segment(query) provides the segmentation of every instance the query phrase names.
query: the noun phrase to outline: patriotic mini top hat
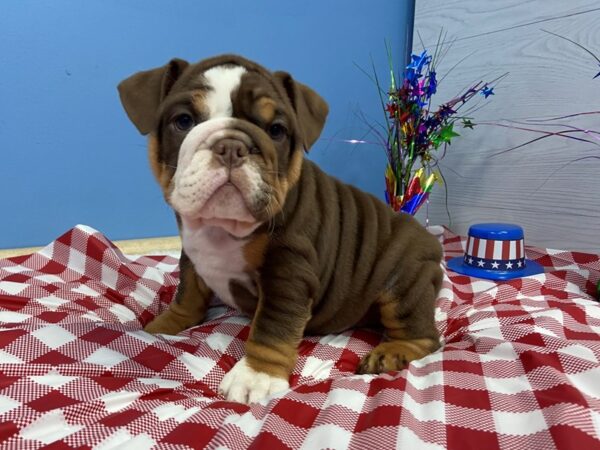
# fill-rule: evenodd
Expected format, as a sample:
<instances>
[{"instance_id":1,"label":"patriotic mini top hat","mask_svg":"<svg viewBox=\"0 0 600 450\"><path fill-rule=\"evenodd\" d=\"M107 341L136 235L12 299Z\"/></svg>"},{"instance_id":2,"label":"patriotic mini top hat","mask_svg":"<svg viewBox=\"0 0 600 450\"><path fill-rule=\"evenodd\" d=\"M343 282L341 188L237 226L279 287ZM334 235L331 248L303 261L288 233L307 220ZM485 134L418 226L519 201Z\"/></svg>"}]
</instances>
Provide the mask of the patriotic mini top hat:
<instances>
[{"instance_id":1,"label":"patriotic mini top hat","mask_svg":"<svg viewBox=\"0 0 600 450\"><path fill-rule=\"evenodd\" d=\"M453 258L448 262L448 268L458 273L474 277L496 280L506 280L543 273L543 267L537 263L525 258L523 229L519 225L499 223L483 223L472 225L469 230L466 248L464 256Z\"/></svg>"}]
</instances>

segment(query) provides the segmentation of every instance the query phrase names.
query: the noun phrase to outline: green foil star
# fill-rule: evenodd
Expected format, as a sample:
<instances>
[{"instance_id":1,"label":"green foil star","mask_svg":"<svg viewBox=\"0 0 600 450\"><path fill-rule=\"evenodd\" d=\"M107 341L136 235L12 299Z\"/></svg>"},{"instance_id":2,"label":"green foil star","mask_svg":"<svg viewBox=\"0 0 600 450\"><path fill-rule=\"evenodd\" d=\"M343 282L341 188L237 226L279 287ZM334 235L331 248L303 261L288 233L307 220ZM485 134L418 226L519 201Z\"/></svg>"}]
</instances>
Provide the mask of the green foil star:
<instances>
[{"instance_id":1,"label":"green foil star","mask_svg":"<svg viewBox=\"0 0 600 450\"><path fill-rule=\"evenodd\" d=\"M464 118L462 122L463 128L466 128L473 129L473 127L477 124L475 124L469 119Z\"/></svg>"},{"instance_id":2,"label":"green foil star","mask_svg":"<svg viewBox=\"0 0 600 450\"><path fill-rule=\"evenodd\" d=\"M453 123L450 123L442 128L440 131L439 135L440 141L446 143L450 143L453 137L461 136L453 130Z\"/></svg>"}]
</instances>

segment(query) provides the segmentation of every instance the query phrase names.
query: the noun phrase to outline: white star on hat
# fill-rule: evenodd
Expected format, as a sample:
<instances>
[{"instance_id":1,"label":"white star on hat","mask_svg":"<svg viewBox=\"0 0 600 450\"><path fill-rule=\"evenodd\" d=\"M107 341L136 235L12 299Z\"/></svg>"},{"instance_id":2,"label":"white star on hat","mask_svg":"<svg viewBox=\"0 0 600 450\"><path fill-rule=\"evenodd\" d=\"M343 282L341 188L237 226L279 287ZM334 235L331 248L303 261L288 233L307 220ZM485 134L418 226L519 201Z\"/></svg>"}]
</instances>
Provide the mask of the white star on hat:
<instances>
[{"instance_id":1,"label":"white star on hat","mask_svg":"<svg viewBox=\"0 0 600 450\"><path fill-rule=\"evenodd\" d=\"M513 263L512 262L508 262L507 264L506 262L506 268L508 269L512 269L513 265Z\"/></svg>"},{"instance_id":2,"label":"white star on hat","mask_svg":"<svg viewBox=\"0 0 600 450\"><path fill-rule=\"evenodd\" d=\"M478 267L484 267L485 264L483 260L479 260L477 263Z\"/></svg>"},{"instance_id":3,"label":"white star on hat","mask_svg":"<svg viewBox=\"0 0 600 450\"><path fill-rule=\"evenodd\" d=\"M498 269L499 267L499 263L496 261L495 260L492 264L492 268L494 269Z\"/></svg>"},{"instance_id":4,"label":"white star on hat","mask_svg":"<svg viewBox=\"0 0 600 450\"><path fill-rule=\"evenodd\" d=\"M522 261L518 261L517 265L520 269L523 263L522 262Z\"/></svg>"}]
</instances>

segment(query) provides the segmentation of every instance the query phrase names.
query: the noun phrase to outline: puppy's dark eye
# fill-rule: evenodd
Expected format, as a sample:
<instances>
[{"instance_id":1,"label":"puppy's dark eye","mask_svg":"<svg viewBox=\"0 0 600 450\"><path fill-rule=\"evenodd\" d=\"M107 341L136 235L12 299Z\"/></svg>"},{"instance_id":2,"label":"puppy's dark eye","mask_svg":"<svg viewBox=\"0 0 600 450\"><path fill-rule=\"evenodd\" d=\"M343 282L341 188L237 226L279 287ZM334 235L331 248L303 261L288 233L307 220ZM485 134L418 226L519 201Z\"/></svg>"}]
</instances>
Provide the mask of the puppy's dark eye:
<instances>
[{"instance_id":1,"label":"puppy's dark eye","mask_svg":"<svg viewBox=\"0 0 600 450\"><path fill-rule=\"evenodd\" d=\"M176 128L180 131L187 131L191 129L195 124L195 122L191 115L187 114L180 114L173 119L173 122Z\"/></svg>"},{"instance_id":2,"label":"puppy's dark eye","mask_svg":"<svg viewBox=\"0 0 600 450\"><path fill-rule=\"evenodd\" d=\"M283 125L278 123L274 123L269 126L268 130L267 130L269 135L273 140L278 141L282 140L287 134L287 130Z\"/></svg>"}]
</instances>

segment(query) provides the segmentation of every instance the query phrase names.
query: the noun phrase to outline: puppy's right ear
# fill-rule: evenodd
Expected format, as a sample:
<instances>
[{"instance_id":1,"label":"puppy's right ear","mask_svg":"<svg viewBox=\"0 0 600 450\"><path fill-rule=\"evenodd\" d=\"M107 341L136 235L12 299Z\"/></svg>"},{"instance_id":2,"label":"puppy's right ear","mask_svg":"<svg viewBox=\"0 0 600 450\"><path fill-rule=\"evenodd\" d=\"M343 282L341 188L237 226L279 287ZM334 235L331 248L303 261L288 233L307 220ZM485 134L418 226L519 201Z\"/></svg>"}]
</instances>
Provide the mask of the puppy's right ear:
<instances>
[{"instance_id":1,"label":"puppy's right ear","mask_svg":"<svg viewBox=\"0 0 600 450\"><path fill-rule=\"evenodd\" d=\"M167 95L177 80L189 64L186 60L175 58L164 66L154 69L137 73L122 81L118 86L121 102L129 118L141 134L148 134L156 126L157 114L160 103Z\"/></svg>"}]
</instances>

